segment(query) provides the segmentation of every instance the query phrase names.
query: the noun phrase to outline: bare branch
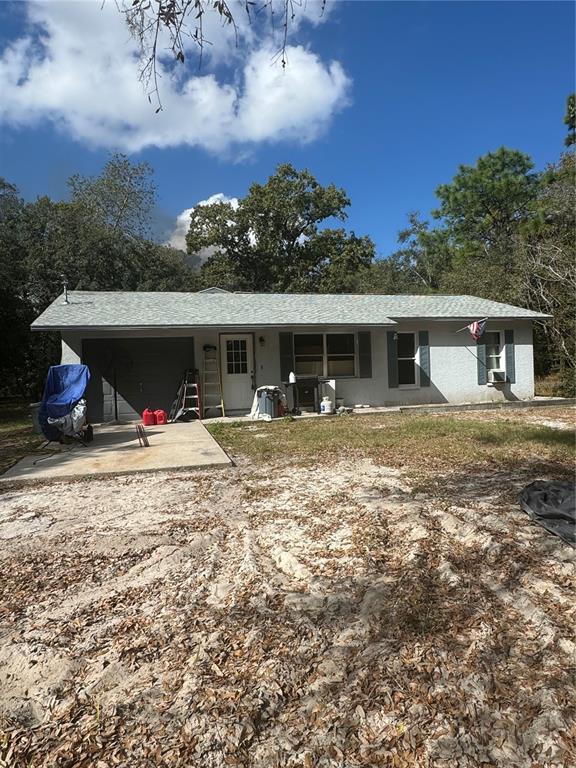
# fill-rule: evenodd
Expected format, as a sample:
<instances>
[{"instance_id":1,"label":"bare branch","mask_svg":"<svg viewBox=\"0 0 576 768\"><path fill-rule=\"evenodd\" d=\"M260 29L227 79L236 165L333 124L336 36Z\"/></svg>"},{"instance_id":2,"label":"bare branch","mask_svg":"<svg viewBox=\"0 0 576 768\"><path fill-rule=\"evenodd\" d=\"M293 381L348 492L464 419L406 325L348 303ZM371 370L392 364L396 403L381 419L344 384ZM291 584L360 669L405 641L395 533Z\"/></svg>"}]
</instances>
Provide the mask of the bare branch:
<instances>
[{"instance_id":1,"label":"bare branch","mask_svg":"<svg viewBox=\"0 0 576 768\"><path fill-rule=\"evenodd\" d=\"M223 24L231 26L234 32L235 46L239 44L239 31L233 11L226 0L115 0L118 9L123 15L131 35L138 45L141 63L139 77L145 88L150 102L154 96L157 103L157 112L162 110L159 83L159 59L162 55L160 48L162 38L166 38L166 50L170 52L175 62L184 64L187 56L187 42L191 41L198 51L198 67L202 68L204 46L213 44L204 35L204 16L209 13L218 15ZM263 12L269 12L273 36L276 32L276 19L280 18L282 36L278 51L273 60L281 60L283 69L287 66L287 54L289 31L294 24L300 8L304 8L306 0L244 0L239 4L241 13L245 13L249 24L253 24L253 18ZM322 0L320 4L320 16L324 14L327 0ZM276 9L279 4L281 8L280 14Z\"/></svg>"}]
</instances>

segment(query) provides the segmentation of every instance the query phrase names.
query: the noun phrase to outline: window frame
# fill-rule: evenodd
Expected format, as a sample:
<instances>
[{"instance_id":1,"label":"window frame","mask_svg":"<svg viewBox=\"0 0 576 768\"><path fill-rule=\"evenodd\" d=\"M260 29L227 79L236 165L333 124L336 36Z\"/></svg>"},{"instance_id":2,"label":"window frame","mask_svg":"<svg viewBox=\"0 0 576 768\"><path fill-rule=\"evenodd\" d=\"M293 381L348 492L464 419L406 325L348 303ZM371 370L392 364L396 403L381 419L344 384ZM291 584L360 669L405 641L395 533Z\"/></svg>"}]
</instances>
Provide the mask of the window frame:
<instances>
[{"instance_id":1,"label":"window frame","mask_svg":"<svg viewBox=\"0 0 576 768\"><path fill-rule=\"evenodd\" d=\"M414 340L414 357L400 357L397 353L396 357L398 365L398 388L403 390L416 389L420 389L420 353L419 336L417 331L397 331L397 337L400 335L412 335ZM413 384L400 384L400 369L399 362L402 360L412 360L414 364L415 380ZM398 343L396 349L398 352ZM395 340L398 342L398 338Z\"/></svg>"},{"instance_id":2,"label":"window frame","mask_svg":"<svg viewBox=\"0 0 576 768\"><path fill-rule=\"evenodd\" d=\"M485 351L485 358L486 378L488 378L488 373L492 370L503 370L506 374L506 353L504 331L497 329L491 329L486 331L480 339L480 341L484 343ZM499 366L496 368L489 367L488 362L488 358L493 356L488 355L488 345L486 342L486 335L491 333L494 334L498 334L498 345L500 350L499 355Z\"/></svg>"},{"instance_id":3,"label":"window frame","mask_svg":"<svg viewBox=\"0 0 576 768\"><path fill-rule=\"evenodd\" d=\"M357 331L323 331L321 332L301 332L293 334L293 354L295 373L296 377L307 378L312 378L316 376L327 379L351 379L359 377L358 344ZM322 355L322 367L323 373L319 374L313 374L297 373L296 357L305 359L306 355L297 355L296 350L296 338L299 336L312 336L318 335L322 337L323 350ZM354 355L345 353L337 353L328 354L327 336L352 336L354 344ZM348 357L353 360L354 368L354 374L328 374L328 368L329 358L338 357ZM317 355L310 355L310 357L317 357Z\"/></svg>"}]
</instances>

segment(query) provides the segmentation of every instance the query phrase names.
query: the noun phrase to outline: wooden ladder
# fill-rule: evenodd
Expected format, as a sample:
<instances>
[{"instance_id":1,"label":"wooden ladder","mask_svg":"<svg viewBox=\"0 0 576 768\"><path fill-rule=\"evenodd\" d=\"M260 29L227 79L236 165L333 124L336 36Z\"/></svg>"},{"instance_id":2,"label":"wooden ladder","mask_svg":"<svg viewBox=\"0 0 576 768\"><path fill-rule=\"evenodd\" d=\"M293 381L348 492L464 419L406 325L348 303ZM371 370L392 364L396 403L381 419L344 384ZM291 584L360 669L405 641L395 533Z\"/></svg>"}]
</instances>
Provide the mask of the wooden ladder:
<instances>
[{"instance_id":1,"label":"wooden ladder","mask_svg":"<svg viewBox=\"0 0 576 768\"><path fill-rule=\"evenodd\" d=\"M171 406L168 421L172 423L189 414L194 413L198 419L202 418L202 411L199 386L196 380L196 372L191 369L187 369L184 376L175 399Z\"/></svg>"},{"instance_id":2,"label":"wooden ladder","mask_svg":"<svg viewBox=\"0 0 576 768\"><path fill-rule=\"evenodd\" d=\"M205 418L208 411L215 409L220 411L222 416L225 416L225 410L222 392L222 387L219 360L218 347L206 343L203 347L203 383L202 387L203 397L203 418Z\"/></svg>"}]
</instances>

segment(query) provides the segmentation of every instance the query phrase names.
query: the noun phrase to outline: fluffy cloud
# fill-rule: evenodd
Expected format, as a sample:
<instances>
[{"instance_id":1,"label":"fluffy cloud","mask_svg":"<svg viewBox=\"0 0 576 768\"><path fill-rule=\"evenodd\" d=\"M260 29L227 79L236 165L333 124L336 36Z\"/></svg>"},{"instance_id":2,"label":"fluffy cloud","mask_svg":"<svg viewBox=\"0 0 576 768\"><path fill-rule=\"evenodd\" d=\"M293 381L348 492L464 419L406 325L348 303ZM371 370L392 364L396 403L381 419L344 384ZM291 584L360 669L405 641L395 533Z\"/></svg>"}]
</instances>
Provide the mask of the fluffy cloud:
<instances>
[{"instance_id":1,"label":"fluffy cloud","mask_svg":"<svg viewBox=\"0 0 576 768\"><path fill-rule=\"evenodd\" d=\"M277 46L246 24L241 30L241 43L236 49L227 28L217 24L209 31L216 51L230 50L229 62L236 62L236 72L225 80L216 55L210 56L204 74L186 74L186 70L175 68L173 73L160 61L160 89L164 110L156 115L138 80L139 65L137 52L114 2L34 2L28 3L29 34L13 41L0 55L0 121L13 126L33 125L47 120L77 140L92 145L134 152L148 147L197 146L215 153L240 145L288 140L309 143L324 132L335 114L347 105L350 81L339 62L323 62L315 53L301 46L287 46L288 65L284 70L276 58ZM311 4L305 14L306 21L318 20L317 5Z\"/></svg>"},{"instance_id":2,"label":"fluffy cloud","mask_svg":"<svg viewBox=\"0 0 576 768\"><path fill-rule=\"evenodd\" d=\"M167 243L175 248L186 251L186 235L189 229L190 223L190 216L194 209L194 207L185 210L177 216L174 229ZM216 193L205 200L199 201L196 206L202 206L209 205L220 202L228 202L235 210L238 206L238 199L234 197L228 197L222 193ZM214 248L207 248L197 256L204 260L214 253Z\"/></svg>"}]
</instances>

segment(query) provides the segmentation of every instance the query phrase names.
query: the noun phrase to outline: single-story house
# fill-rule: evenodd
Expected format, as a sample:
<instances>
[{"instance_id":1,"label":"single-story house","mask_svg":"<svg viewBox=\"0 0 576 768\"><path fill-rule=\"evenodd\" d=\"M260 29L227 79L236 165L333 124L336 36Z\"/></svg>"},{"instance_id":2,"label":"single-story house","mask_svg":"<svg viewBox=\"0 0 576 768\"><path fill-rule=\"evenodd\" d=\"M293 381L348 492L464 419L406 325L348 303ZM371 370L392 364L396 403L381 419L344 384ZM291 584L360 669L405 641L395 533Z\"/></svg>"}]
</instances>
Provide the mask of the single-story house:
<instances>
[{"instance_id":1,"label":"single-story house","mask_svg":"<svg viewBox=\"0 0 576 768\"><path fill-rule=\"evenodd\" d=\"M248 413L256 386L282 385L293 371L298 380L319 377L331 380L334 395L348 405L388 406L402 404L457 403L531 399L534 395L532 323L549 317L523 308L465 295L360 295L231 293L213 289L199 292L123 292L71 291L55 300L31 325L35 331L60 331L62 342L62 363L86 363L92 371L87 395L89 418L94 422L137 418L146 406L169 409L186 369L198 370L202 382L205 349L210 349L220 367L222 396L227 414ZM476 344L465 325L487 318L484 333Z\"/></svg>"}]
</instances>

